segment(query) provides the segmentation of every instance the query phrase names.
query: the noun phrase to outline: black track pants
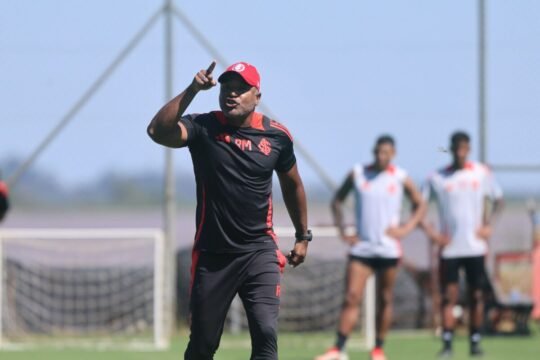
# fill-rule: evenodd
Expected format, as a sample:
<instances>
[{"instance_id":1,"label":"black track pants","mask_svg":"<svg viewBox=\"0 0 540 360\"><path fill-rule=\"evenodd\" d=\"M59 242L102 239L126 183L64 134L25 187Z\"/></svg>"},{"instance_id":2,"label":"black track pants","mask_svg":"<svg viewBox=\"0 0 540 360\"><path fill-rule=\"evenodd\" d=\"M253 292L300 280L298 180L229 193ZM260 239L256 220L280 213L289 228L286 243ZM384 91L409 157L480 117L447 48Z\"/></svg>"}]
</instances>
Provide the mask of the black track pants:
<instances>
[{"instance_id":1,"label":"black track pants","mask_svg":"<svg viewBox=\"0 0 540 360\"><path fill-rule=\"evenodd\" d=\"M218 348L227 312L234 297L238 293L244 305L248 320L252 346L251 360L277 360L277 324L279 307L280 285L280 271L284 265L283 257L274 250L261 250L256 252L237 254L219 254L203 252L194 256L195 261L191 297L191 329L190 340L184 355L184 360L212 360L215 352Z\"/></svg>"}]
</instances>

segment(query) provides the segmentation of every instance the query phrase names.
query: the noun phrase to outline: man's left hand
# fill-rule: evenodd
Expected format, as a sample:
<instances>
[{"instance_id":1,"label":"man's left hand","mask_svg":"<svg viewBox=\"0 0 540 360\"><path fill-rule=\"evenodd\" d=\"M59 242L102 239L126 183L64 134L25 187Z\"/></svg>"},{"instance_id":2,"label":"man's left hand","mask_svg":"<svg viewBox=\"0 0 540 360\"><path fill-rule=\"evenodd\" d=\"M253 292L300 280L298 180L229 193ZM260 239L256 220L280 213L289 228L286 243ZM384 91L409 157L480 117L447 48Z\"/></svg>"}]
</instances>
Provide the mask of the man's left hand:
<instances>
[{"instance_id":1,"label":"man's left hand","mask_svg":"<svg viewBox=\"0 0 540 360\"><path fill-rule=\"evenodd\" d=\"M483 225L477 230L476 235L480 238L486 241L491 237L492 231L491 226L489 225Z\"/></svg>"},{"instance_id":2,"label":"man's left hand","mask_svg":"<svg viewBox=\"0 0 540 360\"><path fill-rule=\"evenodd\" d=\"M410 231L407 226L403 225L401 226L395 226L391 227L386 230L386 235L387 235L395 239L401 239L407 235Z\"/></svg>"},{"instance_id":3,"label":"man's left hand","mask_svg":"<svg viewBox=\"0 0 540 360\"><path fill-rule=\"evenodd\" d=\"M291 250L287 256L288 262L290 266L296 267L304 262L307 255L308 242L307 240L303 240L295 243L293 250Z\"/></svg>"}]
</instances>

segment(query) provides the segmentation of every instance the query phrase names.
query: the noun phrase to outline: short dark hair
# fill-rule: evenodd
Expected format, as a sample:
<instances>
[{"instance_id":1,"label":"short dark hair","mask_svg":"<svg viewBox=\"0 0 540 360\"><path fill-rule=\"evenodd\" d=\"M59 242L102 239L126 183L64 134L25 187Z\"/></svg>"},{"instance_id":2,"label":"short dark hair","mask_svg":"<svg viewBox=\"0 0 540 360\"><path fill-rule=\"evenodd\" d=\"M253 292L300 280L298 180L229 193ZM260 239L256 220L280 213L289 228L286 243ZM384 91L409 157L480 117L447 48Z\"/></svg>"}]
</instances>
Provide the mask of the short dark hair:
<instances>
[{"instance_id":1,"label":"short dark hair","mask_svg":"<svg viewBox=\"0 0 540 360\"><path fill-rule=\"evenodd\" d=\"M377 138L375 146L377 147L384 144L389 144L395 147L395 142L394 138L391 135L385 134L383 135L382 135Z\"/></svg>"},{"instance_id":2,"label":"short dark hair","mask_svg":"<svg viewBox=\"0 0 540 360\"><path fill-rule=\"evenodd\" d=\"M451 148L456 148L459 144L463 142L470 143L470 137L466 132L462 131L456 131L451 135L450 142Z\"/></svg>"}]
</instances>

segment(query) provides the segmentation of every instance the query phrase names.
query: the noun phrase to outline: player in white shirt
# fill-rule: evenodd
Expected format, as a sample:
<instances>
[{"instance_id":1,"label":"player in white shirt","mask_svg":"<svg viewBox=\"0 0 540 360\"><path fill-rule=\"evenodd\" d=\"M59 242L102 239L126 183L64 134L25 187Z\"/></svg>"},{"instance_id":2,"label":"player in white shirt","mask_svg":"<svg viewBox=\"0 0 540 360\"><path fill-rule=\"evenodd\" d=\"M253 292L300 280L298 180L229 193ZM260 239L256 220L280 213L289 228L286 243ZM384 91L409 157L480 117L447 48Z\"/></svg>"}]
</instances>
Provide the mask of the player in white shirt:
<instances>
[{"instance_id":1,"label":"player in white shirt","mask_svg":"<svg viewBox=\"0 0 540 360\"><path fill-rule=\"evenodd\" d=\"M470 139L465 132L456 132L451 137L452 164L433 173L429 178L424 189L424 196L427 201L431 197L435 198L438 207L440 228L436 230L424 222L422 224L429 238L441 247L439 267L441 287L443 298L442 310L443 332L443 348L440 353L441 357L452 357L452 343L455 320L453 310L458 300L459 294L458 276L460 268L464 268L467 280L470 311L470 352L472 356L482 355L480 344L480 331L483 321L483 289L486 279L484 259L487 252L487 241L491 235L491 223L502 207L502 192L489 168L481 163L469 161ZM485 204L486 198L492 200L492 210L488 217Z\"/></svg>"},{"instance_id":2,"label":"player in white shirt","mask_svg":"<svg viewBox=\"0 0 540 360\"><path fill-rule=\"evenodd\" d=\"M370 355L373 360L386 360L383 349L384 338L391 324L393 289L397 274L397 266L402 254L400 240L416 227L425 214L426 206L421 194L404 170L392 164L395 153L395 144L392 137L386 135L378 138L374 150L374 164L366 166L355 165L337 192L332 204L335 223L339 230L341 237L351 246L347 271L347 286L345 298L340 317L335 346L315 360L340 360L347 359L344 349L346 341L356 325L359 314L359 306L362 299L366 282L370 275L376 274L378 287L377 300L377 327L376 344ZM356 235L346 235L342 206L347 196L352 190L355 194L356 206ZM410 200L414 208L408 221L402 224L400 217L404 193Z\"/></svg>"}]
</instances>

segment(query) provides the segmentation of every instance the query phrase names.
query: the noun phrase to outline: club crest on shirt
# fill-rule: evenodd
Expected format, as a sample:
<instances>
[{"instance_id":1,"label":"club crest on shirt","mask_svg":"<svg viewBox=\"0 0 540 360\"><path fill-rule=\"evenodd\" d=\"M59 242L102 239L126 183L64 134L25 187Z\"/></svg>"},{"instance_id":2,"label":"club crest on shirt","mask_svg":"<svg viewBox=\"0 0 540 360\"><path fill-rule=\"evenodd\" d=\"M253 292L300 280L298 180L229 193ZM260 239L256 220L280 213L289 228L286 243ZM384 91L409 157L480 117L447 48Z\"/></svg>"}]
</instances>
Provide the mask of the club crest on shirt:
<instances>
[{"instance_id":1,"label":"club crest on shirt","mask_svg":"<svg viewBox=\"0 0 540 360\"><path fill-rule=\"evenodd\" d=\"M267 156L271 153L272 149L271 144L266 138L263 138L258 145L259 150L265 155Z\"/></svg>"}]
</instances>

